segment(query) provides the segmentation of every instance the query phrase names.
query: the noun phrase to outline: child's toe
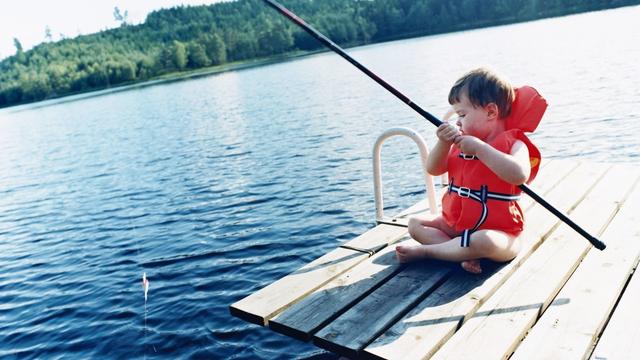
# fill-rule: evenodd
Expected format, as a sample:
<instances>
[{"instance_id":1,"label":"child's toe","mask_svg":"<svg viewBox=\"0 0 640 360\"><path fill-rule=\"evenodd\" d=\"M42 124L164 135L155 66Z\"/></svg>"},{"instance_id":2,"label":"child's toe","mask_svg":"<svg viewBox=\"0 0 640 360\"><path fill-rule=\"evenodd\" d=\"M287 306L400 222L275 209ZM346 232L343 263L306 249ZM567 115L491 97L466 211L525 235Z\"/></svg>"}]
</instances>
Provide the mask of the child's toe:
<instances>
[{"instance_id":1,"label":"child's toe","mask_svg":"<svg viewBox=\"0 0 640 360\"><path fill-rule=\"evenodd\" d=\"M480 262L476 260L471 260L469 261L465 261L461 262L461 266L464 270L473 274L479 274L483 271L480 265Z\"/></svg>"}]
</instances>

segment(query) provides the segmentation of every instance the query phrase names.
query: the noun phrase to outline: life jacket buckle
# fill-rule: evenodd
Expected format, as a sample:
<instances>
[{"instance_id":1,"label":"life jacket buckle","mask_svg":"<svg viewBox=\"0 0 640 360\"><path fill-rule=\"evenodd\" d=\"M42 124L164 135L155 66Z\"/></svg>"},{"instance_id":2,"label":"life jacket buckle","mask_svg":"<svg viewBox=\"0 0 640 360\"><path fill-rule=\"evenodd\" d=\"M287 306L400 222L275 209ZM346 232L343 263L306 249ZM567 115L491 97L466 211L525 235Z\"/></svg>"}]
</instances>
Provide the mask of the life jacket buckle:
<instances>
[{"instance_id":1,"label":"life jacket buckle","mask_svg":"<svg viewBox=\"0 0 640 360\"><path fill-rule=\"evenodd\" d=\"M457 194L461 197L465 198L469 198L471 194L471 189L467 187L458 187L457 190Z\"/></svg>"},{"instance_id":2,"label":"life jacket buckle","mask_svg":"<svg viewBox=\"0 0 640 360\"><path fill-rule=\"evenodd\" d=\"M476 156L474 155L469 155L462 153L460 153L461 158L465 160L472 160L476 159Z\"/></svg>"}]
</instances>

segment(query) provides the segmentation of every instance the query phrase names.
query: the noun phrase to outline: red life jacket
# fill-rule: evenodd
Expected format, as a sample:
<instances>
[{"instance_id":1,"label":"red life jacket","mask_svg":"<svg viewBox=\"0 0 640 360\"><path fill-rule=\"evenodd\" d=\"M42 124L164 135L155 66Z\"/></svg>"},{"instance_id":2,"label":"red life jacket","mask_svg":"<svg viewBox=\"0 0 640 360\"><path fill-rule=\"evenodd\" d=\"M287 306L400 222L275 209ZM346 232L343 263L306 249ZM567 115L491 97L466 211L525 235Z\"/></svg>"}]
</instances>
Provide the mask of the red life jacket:
<instances>
[{"instance_id":1,"label":"red life jacket","mask_svg":"<svg viewBox=\"0 0 640 360\"><path fill-rule=\"evenodd\" d=\"M523 212L516 201L519 197L521 192L519 188L502 180L480 161L476 157L463 155L458 148L453 145L448 156L449 191L443 196L442 203L443 217L447 224L461 234L461 246L469 246L470 235L474 231L481 229L490 229L503 231L512 234L517 234L523 230L524 218ZM537 174L541 158L540 152L524 133L534 131L541 120L547 106L546 101L531 87L517 88L510 115L505 120L506 130L488 143L499 151L509 154L514 143L519 140L526 144L529 152L531 167L531 173L527 183L531 182Z\"/></svg>"}]
</instances>

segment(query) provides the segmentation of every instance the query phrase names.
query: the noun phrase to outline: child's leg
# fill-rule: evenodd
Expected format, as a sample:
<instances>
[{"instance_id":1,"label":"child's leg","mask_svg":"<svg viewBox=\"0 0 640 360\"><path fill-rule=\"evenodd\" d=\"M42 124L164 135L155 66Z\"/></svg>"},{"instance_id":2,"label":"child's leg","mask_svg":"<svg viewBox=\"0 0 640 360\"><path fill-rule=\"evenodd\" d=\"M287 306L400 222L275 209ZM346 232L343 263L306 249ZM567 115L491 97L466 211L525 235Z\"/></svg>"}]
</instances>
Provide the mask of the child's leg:
<instances>
[{"instance_id":1,"label":"child's leg","mask_svg":"<svg viewBox=\"0 0 640 360\"><path fill-rule=\"evenodd\" d=\"M410 218L408 225L408 231L411 237L423 245L430 245L439 244L450 240L455 237L454 230L448 227L442 216L431 217L428 218L424 217L421 218L417 217ZM412 251L413 246L408 246L398 245L396 248L396 256L400 262L407 262L413 260L414 258Z\"/></svg>"},{"instance_id":2,"label":"child's leg","mask_svg":"<svg viewBox=\"0 0 640 360\"><path fill-rule=\"evenodd\" d=\"M410 218L408 225L408 231L411 237L420 243L425 245L432 244L436 244L451 240L456 235L453 229L449 227L441 216L426 218L416 217Z\"/></svg>"},{"instance_id":3,"label":"child's leg","mask_svg":"<svg viewBox=\"0 0 640 360\"><path fill-rule=\"evenodd\" d=\"M441 243L415 246L404 246L395 248L400 261L409 261L421 258L431 258L449 261L463 261L474 260L484 258L500 262L508 261L514 258L517 254L520 247L520 243L517 237L500 231L492 230L482 230L472 233L469 247L460 247L460 236ZM473 270L479 270L479 263L474 262L470 262L466 265Z\"/></svg>"}]
</instances>

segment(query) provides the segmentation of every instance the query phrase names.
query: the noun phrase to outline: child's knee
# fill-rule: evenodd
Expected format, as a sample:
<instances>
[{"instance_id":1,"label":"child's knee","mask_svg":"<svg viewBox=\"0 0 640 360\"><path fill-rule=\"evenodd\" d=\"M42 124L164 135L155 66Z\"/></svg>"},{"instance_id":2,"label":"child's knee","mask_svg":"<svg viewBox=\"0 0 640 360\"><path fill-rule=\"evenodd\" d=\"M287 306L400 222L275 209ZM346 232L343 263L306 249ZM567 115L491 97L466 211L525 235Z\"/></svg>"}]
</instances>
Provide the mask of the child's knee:
<instances>
[{"instance_id":1,"label":"child's knee","mask_svg":"<svg viewBox=\"0 0 640 360\"><path fill-rule=\"evenodd\" d=\"M475 239L472 239L470 246L474 247L474 250L480 254L484 257L490 256L496 252L499 249L493 239L487 236L479 236Z\"/></svg>"},{"instance_id":2,"label":"child's knee","mask_svg":"<svg viewBox=\"0 0 640 360\"><path fill-rule=\"evenodd\" d=\"M471 240L471 246L473 246L475 251L483 257L498 261L506 261L511 259L517 255L519 248L516 244L513 244L512 238L505 234L498 234L494 232L486 232L484 233L476 233L476 238Z\"/></svg>"},{"instance_id":3,"label":"child's knee","mask_svg":"<svg viewBox=\"0 0 640 360\"><path fill-rule=\"evenodd\" d=\"M408 230L409 234L413 237L415 236L416 232L422 225L420 219L413 217L409 219L408 224Z\"/></svg>"}]
</instances>

